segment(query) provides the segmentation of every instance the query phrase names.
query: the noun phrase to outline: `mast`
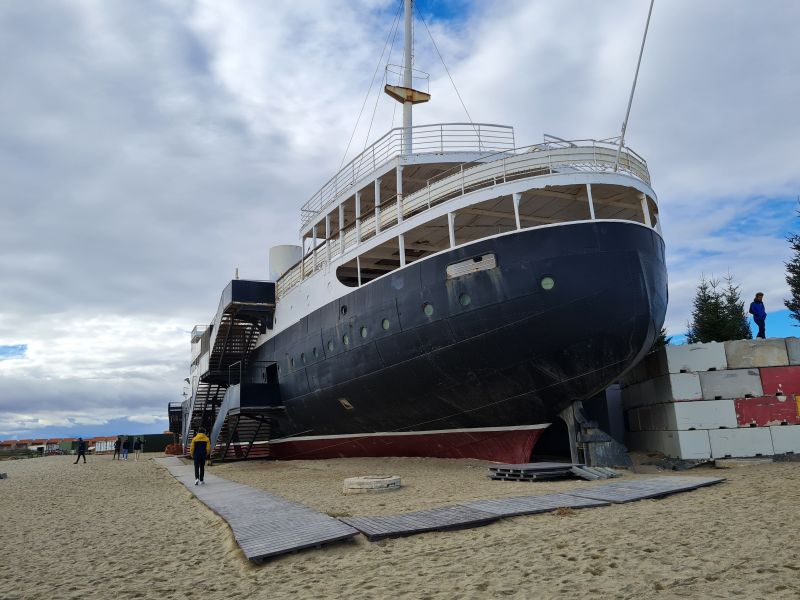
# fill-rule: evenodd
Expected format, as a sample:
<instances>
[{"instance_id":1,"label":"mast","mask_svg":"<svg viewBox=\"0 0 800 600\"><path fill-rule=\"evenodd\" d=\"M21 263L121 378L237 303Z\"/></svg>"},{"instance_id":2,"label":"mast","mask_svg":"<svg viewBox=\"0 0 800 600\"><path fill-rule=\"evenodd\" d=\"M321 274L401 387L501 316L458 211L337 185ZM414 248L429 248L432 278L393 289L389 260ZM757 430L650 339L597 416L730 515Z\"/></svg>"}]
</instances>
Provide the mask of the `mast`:
<instances>
[{"instance_id":1,"label":"mast","mask_svg":"<svg viewBox=\"0 0 800 600\"><path fill-rule=\"evenodd\" d=\"M413 14L413 0L405 0L404 17L404 56L403 87L411 89L413 84L412 79L412 60L413 38L412 24ZM410 155L412 151L412 104L409 98L403 102L403 132L402 155Z\"/></svg>"},{"instance_id":2,"label":"mast","mask_svg":"<svg viewBox=\"0 0 800 600\"><path fill-rule=\"evenodd\" d=\"M386 84L384 90L387 94L403 105L403 121L401 155L408 155L412 154L412 128L413 124L412 111L413 104L426 102L431 98L429 93L413 89L413 71L412 67L413 53L413 0L404 0L404 63L402 71L402 86Z\"/></svg>"}]
</instances>

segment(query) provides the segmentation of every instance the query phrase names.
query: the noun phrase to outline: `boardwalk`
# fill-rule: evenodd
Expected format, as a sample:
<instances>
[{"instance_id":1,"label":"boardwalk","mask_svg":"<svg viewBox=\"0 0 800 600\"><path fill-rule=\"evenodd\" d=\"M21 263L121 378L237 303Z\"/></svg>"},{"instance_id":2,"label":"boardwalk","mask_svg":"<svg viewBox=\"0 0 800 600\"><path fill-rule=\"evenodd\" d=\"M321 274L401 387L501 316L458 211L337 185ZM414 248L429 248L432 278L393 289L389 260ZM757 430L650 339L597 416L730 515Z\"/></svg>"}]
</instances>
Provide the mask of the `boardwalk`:
<instances>
[{"instance_id":1,"label":"boardwalk","mask_svg":"<svg viewBox=\"0 0 800 600\"><path fill-rule=\"evenodd\" d=\"M359 533L356 529L338 520L313 510L301 504L289 501L279 496L209 474L205 475L206 485L194 486L193 466L182 463L177 457L155 459L192 492L197 498L220 516L229 524L237 542L249 560L258 562L265 558L350 538Z\"/></svg>"}]
</instances>

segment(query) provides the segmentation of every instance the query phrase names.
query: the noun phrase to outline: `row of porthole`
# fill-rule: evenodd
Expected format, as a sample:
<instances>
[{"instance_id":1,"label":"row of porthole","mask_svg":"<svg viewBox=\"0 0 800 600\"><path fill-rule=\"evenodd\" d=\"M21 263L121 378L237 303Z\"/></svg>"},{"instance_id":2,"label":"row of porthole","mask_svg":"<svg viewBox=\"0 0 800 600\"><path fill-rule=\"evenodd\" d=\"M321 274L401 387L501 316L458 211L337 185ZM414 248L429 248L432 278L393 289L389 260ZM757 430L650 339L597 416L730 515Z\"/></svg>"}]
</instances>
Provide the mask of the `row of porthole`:
<instances>
[{"instance_id":1,"label":"row of porthole","mask_svg":"<svg viewBox=\"0 0 800 600\"><path fill-rule=\"evenodd\" d=\"M554 278L546 276L540 280L540 284L543 289L547 291L552 290L555 284ZM459 303L465 307L471 305L471 297L465 293L459 294ZM426 301L423 305L423 311L426 316L432 316L434 312L434 306L430 303ZM368 330L366 326L361 326L359 331L362 338L366 339L368 335ZM350 341L349 334L345 333L342 337L342 341L345 347L349 347ZM385 317L381 323L383 330L388 330L390 327L390 321ZM333 352L335 346L332 339L327 342L328 351ZM301 353L301 360L303 364L307 364L305 353ZM314 358L318 358L318 351L315 346L312 351ZM293 369L295 365L294 357L290 357L290 365ZM346 306L341 306L341 314L345 315L347 311Z\"/></svg>"}]
</instances>

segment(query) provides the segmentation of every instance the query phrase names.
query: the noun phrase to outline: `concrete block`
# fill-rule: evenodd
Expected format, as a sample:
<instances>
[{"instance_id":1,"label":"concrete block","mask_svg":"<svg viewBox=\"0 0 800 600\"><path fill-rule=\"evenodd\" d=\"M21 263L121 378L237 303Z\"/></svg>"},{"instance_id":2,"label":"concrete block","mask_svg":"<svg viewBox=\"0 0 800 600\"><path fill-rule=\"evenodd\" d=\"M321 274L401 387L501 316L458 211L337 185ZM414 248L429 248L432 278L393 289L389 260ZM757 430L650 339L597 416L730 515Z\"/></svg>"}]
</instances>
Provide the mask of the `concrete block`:
<instances>
[{"instance_id":1,"label":"concrete block","mask_svg":"<svg viewBox=\"0 0 800 600\"><path fill-rule=\"evenodd\" d=\"M651 431L633 432L628 434L628 445L631 450L650 451L659 452L667 456L683 459L706 459L711 457L711 451L708 430L696 430L694 431Z\"/></svg>"},{"instance_id":2,"label":"concrete block","mask_svg":"<svg viewBox=\"0 0 800 600\"><path fill-rule=\"evenodd\" d=\"M788 366L789 362L786 344L784 338L772 338L764 340L760 339L727 341L724 343L728 367L730 369L752 368L778 366Z\"/></svg>"},{"instance_id":3,"label":"concrete block","mask_svg":"<svg viewBox=\"0 0 800 600\"><path fill-rule=\"evenodd\" d=\"M663 407L659 417L662 421L663 426L658 429L671 430L716 429L720 428L737 427L736 411L733 400L716 400L712 401L684 402L661 405Z\"/></svg>"},{"instance_id":4,"label":"concrete block","mask_svg":"<svg viewBox=\"0 0 800 600\"><path fill-rule=\"evenodd\" d=\"M790 366L791 365L800 365L800 338L796 337L786 337L785 342Z\"/></svg>"},{"instance_id":5,"label":"concrete block","mask_svg":"<svg viewBox=\"0 0 800 600\"><path fill-rule=\"evenodd\" d=\"M800 394L800 366L787 366L783 367L765 367L759 369L763 390L765 395L771 395L784 394L788 396Z\"/></svg>"},{"instance_id":6,"label":"concrete block","mask_svg":"<svg viewBox=\"0 0 800 600\"><path fill-rule=\"evenodd\" d=\"M699 374L702 396L706 400L743 398L744 397L755 397L764 395L759 372L757 369L728 369L730 370L704 372Z\"/></svg>"},{"instance_id":7,"label":"concrete block","mask_svg":"<svg viewBox=\"0 0 800 600\"><path fill-rule=\"evenodd\" d=\"M722 370L728 368L724 344L719 342L678 345L669 345L655 353L648 355L648 370L651 376L663 375L669 373L699 372L712 370Z\"/></svg>"},{"instance_id":8,"label":"concrete block","mask_svg":"<svg viewBox=\"0 0 800 600\"><path fill-rule=\"evenodd\" d=\"M622 390L623 405L627 408L677 401L686 401L699 400L703 398L698 373L679 373L665 375L644 381L627 387Z\"/></svg>"},{"instance_id":9,"label":"concrete block","mask_svg":"<svg viewBox=\"0 0 800 600\"><path fill-rule=\"evenodd\" d=\"M800 453L800 424L793 426L774 426L769 428L771 434L774 452L775 454Z\"/></svg>"},{"instance_id":10,"label":"concrete block","mask_svg":"<svg viewBox=\"0 0 800 600\"><path fill-rule=\"evenodd\" d=\"M800 412L798 405L798 396L782 396L767 396L739 399L734 400L737 423L739 427L759 426L760 427L787 424L791 425L800 424Z\"/></svg>"},{"instance_id":11,"label":"concrete block","mask_svg":"<svg viewBox=\"0 0 800 600\"><path fill-rule=\"evenodd\" d=\"M774 454L770 428L739 428L737 429L720 429L708 431L712 458L738 457L766 456Z\"/></svg>"}]
</instances>

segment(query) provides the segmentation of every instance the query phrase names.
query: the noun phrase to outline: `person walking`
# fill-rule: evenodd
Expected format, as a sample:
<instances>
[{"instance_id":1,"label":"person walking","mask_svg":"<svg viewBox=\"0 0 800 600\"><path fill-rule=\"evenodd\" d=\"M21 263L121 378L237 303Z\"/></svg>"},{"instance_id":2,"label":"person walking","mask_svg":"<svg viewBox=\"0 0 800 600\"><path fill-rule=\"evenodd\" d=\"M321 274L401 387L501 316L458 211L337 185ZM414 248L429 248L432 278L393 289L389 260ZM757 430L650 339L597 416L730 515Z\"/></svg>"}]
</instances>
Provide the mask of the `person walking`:
<instances>
[{"instance_id":1,"label":"person walking","mask_svg":"<svg viewBox=\"0 0 800 600\"><path fill-rule=\"evenodd\" d=\"M749 308L749 313L753 315L753 319L758 327L758 333L755 337L765 339L765 322L767 315L763 302L763 298L764 294L762 292L758 292L755 297Z\"/></svg>"},{"instance_id":2,"label":"person walking","mask_svg":"<svg viewBox=\"0 0 800 600\"><path fill-rule=\"evenodd\" d=\"M190 454L193 458L196 481L194 485L204 484L204 467L209 454L210 441L206 434L206 430L201 427L198 432L191 441L190 448Z\"/></svg>"},{"instance_id":3,"label":"person walking","mask_svg":"<svg viewBox=\"0 0 800 600\"><path fill-rule=\"evenodd\" d=\"M77 457L74 464L78 464L79 460L82 455L84 464L86 463L86 443L80 436L78 439L77 453Z\"/></svg>"},{"instance_id":4,"label":"person walking","mask_svg":"<svg viewBox=\"0 0 800 600\"><path fill-rule=\"evenodd\" d=\"M128 460L128 457L130 449L130 442L129 438L126 437L123 443L122 444L122 459L127 460Z\"/></svg>"},{"instance_id":5,"label":"person walking","mask_svg":"<svg viewBox=\"0 0 800 600\"><path fill-rule=\"evenodd\" d=\"M141 438L136 438L135 442L134 443L134 448L135 460L138 461L142 446Z\"/></svg>"},{"instance_id":6,"label":"person walking","mask_svg":"<svg viewBox=\"0 0 800 600\"><path fill-rule=\"evenodd\" d=\"M117 437L114 443L114 453L112 457L112 460L117 459L119 459L120 455L120 453L121 441L119 437Z\"/></svg>"}]
</instances>

